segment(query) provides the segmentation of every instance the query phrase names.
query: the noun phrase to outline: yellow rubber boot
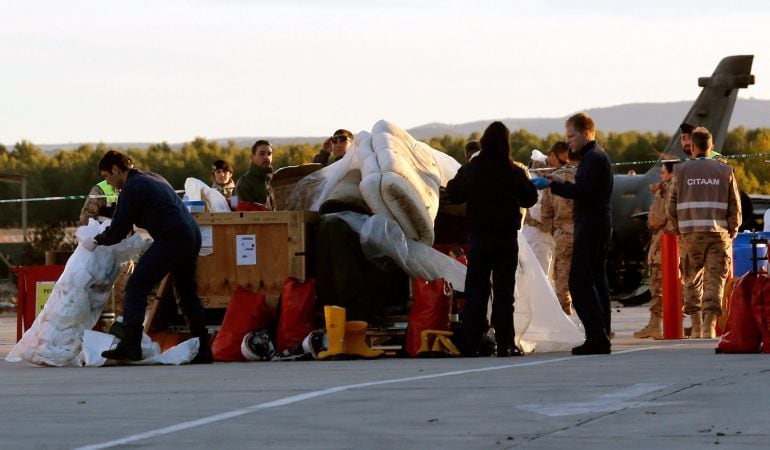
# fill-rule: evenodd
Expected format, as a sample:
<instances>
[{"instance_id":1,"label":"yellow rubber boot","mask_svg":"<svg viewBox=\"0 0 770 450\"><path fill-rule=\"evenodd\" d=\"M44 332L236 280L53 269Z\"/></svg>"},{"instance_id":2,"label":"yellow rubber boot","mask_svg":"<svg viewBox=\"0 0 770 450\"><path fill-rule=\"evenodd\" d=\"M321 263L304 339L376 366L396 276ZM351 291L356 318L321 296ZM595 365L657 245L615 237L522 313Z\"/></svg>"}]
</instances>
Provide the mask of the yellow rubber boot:
<instances>
[{"instance_id":1,"label":"yellow rubber boot","mask_svg":"<svg viewBox=\"0 0 770 450\"><path fill-rule=\"evenodd\" d=\"M368 347L365 341L368 324L364 321L347 321L345 325L344 350L344 354L351 356L358 356L364 358L376 358L382 355L385 351L381 350L374 350Z\"/></svg>"},{"instance_id":2,"label":"yellow rubber boot","mask_svg":"<svg viewBox=\"0 0 770 450\"><path fill-rule=\"evenodd\" d=\"M328 347L326 351L319 351L318 358L322 360L334 356L340 355L344 353L345 324L346 314L345 308L337 306L324 306L324 313L326 324L326 330L328 342Z\"/></svg>"}]
</instances>

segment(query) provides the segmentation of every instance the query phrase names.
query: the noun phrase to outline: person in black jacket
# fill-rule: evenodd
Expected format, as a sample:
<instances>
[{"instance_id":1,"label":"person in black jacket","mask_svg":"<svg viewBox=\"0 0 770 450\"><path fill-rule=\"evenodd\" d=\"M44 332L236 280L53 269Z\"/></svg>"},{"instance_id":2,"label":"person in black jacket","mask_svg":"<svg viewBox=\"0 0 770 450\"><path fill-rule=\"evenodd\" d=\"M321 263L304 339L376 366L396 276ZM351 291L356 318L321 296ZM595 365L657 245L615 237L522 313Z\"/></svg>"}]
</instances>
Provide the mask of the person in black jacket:
<instances>
[{"instance_id":1,"label":"person in black jacket","mask_svg":"<svg viewBox=\"0 0 770 450\"><path fill-rule=\"evenodd\" d=\"M134 169L126 156L111 149L101 159L98 164L99 172L109 184L119 191L119 200L110 225L92 240L81 243L85 248L92 250L98 245L112 245L122 241L135 225L146 230L154 241L140 259L126 285L124 301L124 337L115 349L103 352L101 356L116 360L138 360L142 358L141 341L148 294L166 274L171 273L175 291L179 296L179 306L188 323L192 336L200 338L200 347L193 363L211 363L213 359L209 346L203 306L197 294L195 279L197 258L201 245L201 235L198 225L178 195L166 180L159 175Z\"/></svg>"},{"instance_id":2,"label":"person in black jacket","mask_svg":"<svg viewBox=\"0 0 770 450\"><path fill-rule=\"evenodd\" d=\"M451 201L455 203L466 202L466 218L470 234L470 246L465 287L468 299L462 312L460 348L464 356L476 356L484 331L490 289L494 293L491 318L497 345L497 356L509 356L521 354L514 344L515 332L513 322L515 275L518 262L518 233L522 220L521 209L534 205L537 199L537 191L524 170L514 164L510 157L510 132L502 122L494 122L488 126L480 140L481 152L467 164L461 167L456 175L447 185L447 192ZM490 273L493 279L490 287Z\"/></svg>"},{"instance_id":3,"label":"person in black jacket","mask_svg":"<svg viewBox=\"0 0 770 450\"><path fill-rule=\"evenodd\" d=\"M577 355L590 354L606 354L612 352L609 337L611 326L610 316L611 312L610 295L606 269L607 254L609 249L612 227L610 199L613 186L613 176L610 158L605 151L595 140L595 123L586 113L579 113L569 118L565 124L567 140L570 148L580 159L574 183L552 180L532 180L540 188L550 186L552 193L574 201L574 246L569 278L569 285L574 307L585 329L586 341L580 346L573 348L572 353Z\"/></svg>"}]
</instances>

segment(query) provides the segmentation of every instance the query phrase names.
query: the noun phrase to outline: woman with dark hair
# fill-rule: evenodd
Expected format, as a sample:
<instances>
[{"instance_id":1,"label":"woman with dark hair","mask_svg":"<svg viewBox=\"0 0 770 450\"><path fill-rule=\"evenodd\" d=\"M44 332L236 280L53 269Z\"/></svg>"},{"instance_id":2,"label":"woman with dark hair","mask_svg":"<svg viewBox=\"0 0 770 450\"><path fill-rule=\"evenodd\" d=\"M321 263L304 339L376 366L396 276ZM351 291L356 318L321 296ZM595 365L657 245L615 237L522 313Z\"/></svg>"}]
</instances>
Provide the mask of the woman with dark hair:
<instances>
[{"instance_id":1,"label":"woman with dark hair","mask_svg":"<svg viewBox=\"0 0 770 450\"><path fill-rule=\"evenodd\" d=\"M518 231L521 226L522 216L520 208L529 208L537 201L537 192L524 170L515 164L510 157L510 132L502 122L494 122L488 126L480 140L481 152L468 163L460 168L456 176L446 185L451 202L458 203L466 202L466 218L470 235L470 247L465 287L468 298L462 313L461 322L462 337L458 341L464 356L477 356L480 343L485 330L488 298L493 291L492 319L497 347L497 356L517 356L521 354L514 344L514 329L513 320L515 276L518 260Z\"/></svg>"}]
</instances>

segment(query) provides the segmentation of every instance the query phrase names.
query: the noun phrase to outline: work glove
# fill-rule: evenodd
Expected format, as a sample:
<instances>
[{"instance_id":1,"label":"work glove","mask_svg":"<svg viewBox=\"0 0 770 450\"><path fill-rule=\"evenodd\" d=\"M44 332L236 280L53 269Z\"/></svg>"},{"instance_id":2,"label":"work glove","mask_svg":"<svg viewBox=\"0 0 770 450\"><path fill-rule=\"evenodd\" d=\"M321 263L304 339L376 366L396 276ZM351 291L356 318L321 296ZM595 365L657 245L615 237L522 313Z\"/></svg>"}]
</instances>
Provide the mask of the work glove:
<instances>
[{"instance_id":1,"label":"work glove","mask_svg":"<svg viewBox=\"0 0 770 450\"><path fill-rule=\"evenodd\" d=\"M537 177L530 180L538 190L541 190L545 188L549 185L549 180L543 177Z\"/></svg>"},{"instance_id":2,"label":"work glove","mask_svg":"<svg viewBox=\"0 0 770 450\"><path fill-rule=\"evenodd\" d=\"M94 251L98 244L97 244L95 239L86 239L80 243L81 246L90 252Z\"/></svg>"}]
</instances>

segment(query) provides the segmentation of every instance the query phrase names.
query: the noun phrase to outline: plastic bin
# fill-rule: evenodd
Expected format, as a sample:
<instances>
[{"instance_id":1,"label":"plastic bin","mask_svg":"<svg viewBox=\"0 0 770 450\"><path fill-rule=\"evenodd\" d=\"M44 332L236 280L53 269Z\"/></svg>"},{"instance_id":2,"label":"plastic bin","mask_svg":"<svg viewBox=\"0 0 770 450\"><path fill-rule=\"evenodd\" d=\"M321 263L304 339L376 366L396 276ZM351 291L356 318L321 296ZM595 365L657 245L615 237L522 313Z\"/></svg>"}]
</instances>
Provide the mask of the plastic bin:
<instances>
[{"instance_id":1,"label":"plastic bin","mask_svg":"<svg viewBox=\"0 0 770 450\"><path fill-rule=\"evenodd\" d=\"M753 260L752 262L753 253L751 241L753 232L742 232L737 235L733 242L733 273L734 277L739 277L751 271L753 267ZM757 243L757 258L766 258L768 253L767 245L763 243ZM757 239L770 239L770 232L763 232L761 233L755 233ZM763 268L767 271L767 260L760 260L756 262L758 270Z\"/></svg>"}]
</instances>

